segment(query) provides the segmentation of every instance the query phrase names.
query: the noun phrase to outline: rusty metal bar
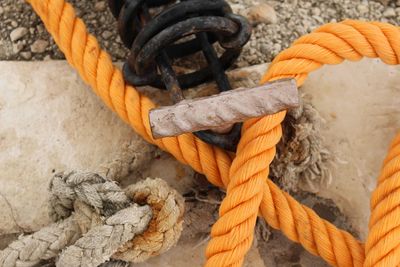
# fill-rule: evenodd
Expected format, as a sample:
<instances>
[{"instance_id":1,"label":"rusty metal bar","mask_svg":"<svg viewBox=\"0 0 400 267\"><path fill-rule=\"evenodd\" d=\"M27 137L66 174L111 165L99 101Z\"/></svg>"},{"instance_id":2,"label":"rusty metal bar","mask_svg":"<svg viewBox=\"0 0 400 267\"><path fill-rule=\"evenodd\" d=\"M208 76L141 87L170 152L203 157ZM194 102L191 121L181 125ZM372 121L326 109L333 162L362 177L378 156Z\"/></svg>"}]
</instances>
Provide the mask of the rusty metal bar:
<instances>
[{"instance_id":1,"label":"rusty metal bar","mask_svg":"<svg viewBox=\"0 0 400 267\"><path fill-rule=\"evenodd\" d=\"M274 114L282 110L293 108L298 105L298 92L295 80L291 79L284 79L253 88L242 88L229 91L208 97L198 98L191 100L184 100L175 105L163 107L151 110L149 114L152 133L154 138L159 138L171 136L177 136L184 133L207 130L217 130L251 118Z\"/></svg>"}]
</instances>

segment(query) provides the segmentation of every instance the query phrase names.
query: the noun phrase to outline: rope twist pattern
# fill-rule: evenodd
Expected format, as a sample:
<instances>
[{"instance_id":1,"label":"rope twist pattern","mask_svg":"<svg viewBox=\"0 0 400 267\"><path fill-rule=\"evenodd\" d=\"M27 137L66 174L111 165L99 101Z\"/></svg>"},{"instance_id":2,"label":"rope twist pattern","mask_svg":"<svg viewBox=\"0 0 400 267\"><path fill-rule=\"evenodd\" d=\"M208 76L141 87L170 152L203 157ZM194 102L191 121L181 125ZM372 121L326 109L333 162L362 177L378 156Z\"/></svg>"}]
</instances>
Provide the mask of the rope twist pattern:
<instances>
[{"instance_id":1,"label":"rope twist pattern","mask_svg":"<svg viewBox=\"0 0 400 267\"><path fill-rule=\"evenodd\" d=\"M46 260L51 264L57 256L56 267L73 267L94 266L108 267L125 266L126 261L140 262L164 252L176 244L182 230L183 198L164 181L160 179L148 179L129 186L125 192L114 182L95 173L74 172L55 174L50 185L50 214L58 221L30 235L22 236L0 252L0 267L11 267L24 266L29 267L42 266ZM111 258L124 261L107 261Z\"/></svg>"}]
</instances>

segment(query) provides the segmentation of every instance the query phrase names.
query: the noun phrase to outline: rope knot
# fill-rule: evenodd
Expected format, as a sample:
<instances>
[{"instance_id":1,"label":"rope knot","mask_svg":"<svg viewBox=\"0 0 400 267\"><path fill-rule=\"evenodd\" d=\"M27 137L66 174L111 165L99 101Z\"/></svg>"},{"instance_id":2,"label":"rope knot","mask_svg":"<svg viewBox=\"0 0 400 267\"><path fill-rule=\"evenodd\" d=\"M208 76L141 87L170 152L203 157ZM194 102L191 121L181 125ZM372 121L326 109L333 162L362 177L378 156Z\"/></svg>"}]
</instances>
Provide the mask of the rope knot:
<instances>
[{"instance_id":1,"label":"rope knot","mask_svg":"<svg viewBox=\"0 0 400 267\"><path fill-rule=\"evenodd\" d=\"M147 230L142 234L137 236L132 240L126 243L119 250L113 257L114 258L131 262L142 262L153 256L159 255L165 252L175 245L179 238L183 227L184 200L182 196L178 194L175 190L171 190L166 182L161 179L152 179L148 178L145 180L128 187L125 191L128 197L132 199L135 203L148 205L152 208L153 217L148 226Z\"/></svg>"},{"instance_id":2,"label":"rope knot","mask_svg":"<svg viewBox=\"0 0 400 267\"><path fill-rule=\"evenodd\" d=\"M104 263L112 258L135 262L143 261L152 256L159 255L175 245L182 231L184 202L183 198L163 180L149 178L127 188L125 192L114 182L94 173L69 172L56 174L50 184L50 214L57 222L40 230L32 235L22 236L0 253L0 267L35 266L60 255L56 265L60 267L121 266L121 262L114 262Z\"/></svg>"},{"instance_id":3,"label":"rope knot","mask_svg":"<svg viewBox=\"0 0 400 267\"><path fill-rule=\"evenodd\" d=\"M49 190L51 194L50 201L50 216L56 221L70 216L76 199L80 200L92 207L98 213L104 216L109 216L119 210L128 206L129 204L129 199L114 181L105 178L95 173L79 173L75 171L65 173L59 173L54 176L50 183Z\"/></svg>"}]
</instances>

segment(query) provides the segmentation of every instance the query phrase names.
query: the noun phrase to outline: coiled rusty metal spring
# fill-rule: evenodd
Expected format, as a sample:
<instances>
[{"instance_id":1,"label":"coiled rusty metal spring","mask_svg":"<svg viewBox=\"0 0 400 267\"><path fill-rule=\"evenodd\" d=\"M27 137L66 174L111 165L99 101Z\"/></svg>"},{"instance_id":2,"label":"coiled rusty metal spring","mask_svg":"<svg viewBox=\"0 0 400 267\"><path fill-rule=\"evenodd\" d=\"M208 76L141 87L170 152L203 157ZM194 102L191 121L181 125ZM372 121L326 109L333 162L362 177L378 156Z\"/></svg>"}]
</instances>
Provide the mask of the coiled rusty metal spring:
<instances>
[{"instance_id":1,"label":"coiled rusty metal spring","mask_svg":"<svg viewBox=\"0 0 400 267\"><path fill-rule=\"evenodd\" d=\"M124 45L130 49L130 54L123 68L124 78L130 85L141 86L148 85L169 91L173 102L176 103L184 99L182 90L193 87L214 79L220 92L232 89L225 72L239 56L243 47L249 39L251 34L251 27L244 17L233 14L231 8L225 0L184 0L179 1L173 0L109 0L110 9L118 21L118 30ZM219 134L209 130L194 133L204 141L221 147L228 150L235 151L240 137L241 124L235 124L229 133ZM192 55L201 51L207 60L208 66L190 73L176 74L172 67L172 62L176 59ZM224 50L220 58L213 46L217 41ZM150 13L150 8L165 8L153 18ZM195 36L189 40L188 36Z\"/></svg>"}]
</instances>

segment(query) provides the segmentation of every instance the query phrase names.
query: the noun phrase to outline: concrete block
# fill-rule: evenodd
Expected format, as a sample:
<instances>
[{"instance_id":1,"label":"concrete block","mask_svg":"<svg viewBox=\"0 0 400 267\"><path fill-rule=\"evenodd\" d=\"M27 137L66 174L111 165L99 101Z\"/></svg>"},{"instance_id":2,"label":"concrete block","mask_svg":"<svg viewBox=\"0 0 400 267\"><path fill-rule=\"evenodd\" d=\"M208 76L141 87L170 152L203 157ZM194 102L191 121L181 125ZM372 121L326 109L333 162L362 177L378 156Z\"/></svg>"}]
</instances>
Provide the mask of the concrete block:
<instances>
[{"instance_id":1,"label":"concrete block","mask_svg":"<svg viewBox=\"0 0 400 267\"><path fill-rule=\"evenodd\" d=\"M48 195L47 191L48 181L55 172L74 169L92 169L107 161L111 161L115 155L121 151L126 143L139 137L101 102L89 88L83 84L77 74L63 61L53 62L0 62L0 201L0 235L24 230L29 232L37 229L48 222L46 202Z\"/></svg>"}]
</instances>

